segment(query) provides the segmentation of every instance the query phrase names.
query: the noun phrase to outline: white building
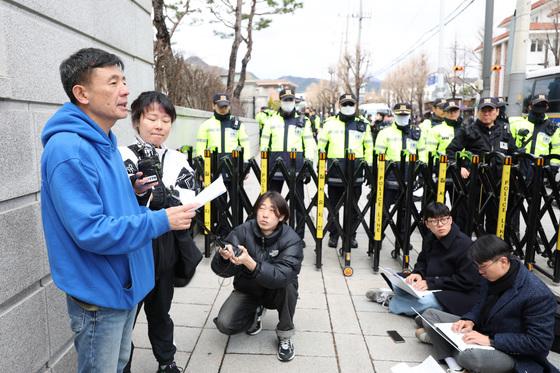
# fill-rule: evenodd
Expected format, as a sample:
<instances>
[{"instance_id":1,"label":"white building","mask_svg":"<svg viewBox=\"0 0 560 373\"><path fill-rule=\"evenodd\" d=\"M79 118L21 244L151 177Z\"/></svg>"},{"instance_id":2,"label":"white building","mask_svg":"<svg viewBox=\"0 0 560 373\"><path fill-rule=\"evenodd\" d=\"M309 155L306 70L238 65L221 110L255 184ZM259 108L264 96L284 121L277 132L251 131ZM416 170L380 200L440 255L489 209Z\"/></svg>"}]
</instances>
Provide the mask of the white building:
<instances>
[{"instance_id":1,"label":"white building","mask_svg":"<svg viewBox=\"0 0 560 373\"><path fill-rule=\"evenodd\" d=\"M530 42L527 46L526 73L555 65L554 57L548 45L554 45L555 41L558 37L558 33L555 27L560 27L558 18L560 10L559 1L549 0L540 0L535 2L531 5L531 9L529 35ZM493 72L491 76L490 96L504 96L504 76L508 62L508 54L509 40L512 24L512 15L499 22L501 23L497 26L504 31L493 38L493 44L492 65L499 65L501 70ZM482 45L475 49L482 54Z\"/></svg>"}]
</instances>

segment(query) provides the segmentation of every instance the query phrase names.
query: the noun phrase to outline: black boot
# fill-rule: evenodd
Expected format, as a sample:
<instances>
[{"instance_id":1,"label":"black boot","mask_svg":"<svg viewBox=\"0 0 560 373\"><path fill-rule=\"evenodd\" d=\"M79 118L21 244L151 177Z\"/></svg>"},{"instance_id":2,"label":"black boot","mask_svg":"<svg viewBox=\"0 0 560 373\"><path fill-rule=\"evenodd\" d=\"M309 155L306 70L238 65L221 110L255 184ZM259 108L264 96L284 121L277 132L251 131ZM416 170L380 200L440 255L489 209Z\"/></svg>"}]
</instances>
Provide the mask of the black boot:
<instances>
[{"instance_id":1,"label":"black boot","mask_svg":"<svg viewBox=\"0 0 560 373\"><path fill-rule=\"evenodd\" d=\"M355 237L352 237L350 244L351 248L358 248L358 243Z\"/></svg>"},{"instance_id":2,"label":"black boot","mask_svg":"<svg viewBox=\"0 0 560 373\"><path fill-rule=\"evenodd\" d=\"M328 246L332 248L336 248L338 244L338 237L331 234L328 242Z\"/></svg>"}]
</instances>

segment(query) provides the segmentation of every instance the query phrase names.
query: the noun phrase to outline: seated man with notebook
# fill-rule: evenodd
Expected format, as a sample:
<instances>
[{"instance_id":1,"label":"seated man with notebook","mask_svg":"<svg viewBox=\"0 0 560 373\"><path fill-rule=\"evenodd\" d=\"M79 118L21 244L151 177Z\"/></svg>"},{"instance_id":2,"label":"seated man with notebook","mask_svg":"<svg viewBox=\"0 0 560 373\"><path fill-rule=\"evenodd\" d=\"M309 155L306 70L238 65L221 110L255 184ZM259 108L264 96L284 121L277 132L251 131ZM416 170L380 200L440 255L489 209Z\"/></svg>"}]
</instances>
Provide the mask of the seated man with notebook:
<instances>
[{"instance_id":1,"label":"seated man with notebook","mask_svg":"<svg viewBox=\"0 0 560 373\"><path fill-rule=\"evenodd\" d=\"M471 247L471 255L478 268L479 273L484 277L478 302L471 311L460 317L437 310L428 310L423 313L423 322L434 347L433 357L439 360L444 359L452 371L460 371L465 368L472 372L490 373L513 372L559 372L546 359L554 337L554 317L556 302L552 293L534 274L528 271L522 263L512 257L510 245L494 235L487 235L478 239ZM471 346L464 346L452 340L457 337ZM454 323L449 326L444 323Z\"/></svg>"},{"instance_id":2,"label":"seated man with notebook","mask_svg":"<svg viewBox=\"0 0 560 373\"><path fill-rule=\"evenodd\" d=\"M449 208L445 205L440 203L431 203L426 206L424 213L424 223L431 232L424 238L421 251L413 271L403 280L418 292L414 295L408 293L396 281L391 281L394 292L380 289L373 289L366 292L366 297L371 300L383 304L388 304L391 313L415 316L412 307L422 313L425 309L433 308L460 315L470 310L477 300L480 278L472 261L468 255L468 250L472 242L470 238L460 231L457 225L453 223Z\"/></svg>"}]
</instances>

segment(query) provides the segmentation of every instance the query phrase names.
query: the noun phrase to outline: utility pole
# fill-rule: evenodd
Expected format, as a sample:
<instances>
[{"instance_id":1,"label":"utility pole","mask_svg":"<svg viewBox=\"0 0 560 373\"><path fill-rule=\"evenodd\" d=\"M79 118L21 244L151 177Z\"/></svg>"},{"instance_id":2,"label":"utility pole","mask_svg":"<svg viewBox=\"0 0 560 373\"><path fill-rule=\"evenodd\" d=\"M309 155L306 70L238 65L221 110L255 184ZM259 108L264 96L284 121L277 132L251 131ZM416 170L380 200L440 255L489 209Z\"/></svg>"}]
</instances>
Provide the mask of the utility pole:
<instances>
[{"instance_id":1,"label":"utility pole","mask_svg":"<svg viewBox=\"0 0 560 373\"><path fill-rule=\"evenodd\" d=\"M517 0L516 6L515 17L511 22L515 21L515 31L513 35L510 34L510 43L513 43L511 66L511 71L509 77L509 85L508 100L509 106L507 111L509 116L518 116L522 113L523 91L523 87L525 80L526 67L527 47L529 40L529 35L531 0Z\"/></svg>"},{"instance_id":2,"label":"utility pole","mask_svg":"<svg viewBox=\"0 0 560 373\"><path fill-rule=\"evenodd\" d=\"M361 78L362 70L362 50L361 46L362 24L363 20L372 17L369 15L364 15L363 10L363 0L359 0L359 13L357 16L353 14L353 18L358 18L358 31L356 47L355 62L355 79L354 83L356 98L358 102L358 106L360 103L360 91L362 83L363 83Z\"/></svg>"},{"instance_id":3,"label":"utility pole","mask_svg":"<svg viewBox=\"0 0 560 373\"><path fill-rule=\"evenodd\" d=\"M491 72L492 55L493 23L494 0L486 0L485 21L484 35L483 50L483 64L482 68L483 88L483 97L490 96Z\"/></svg>"},{"instance_id":4,"label":"utility pole","mask_svg":"<svg viewBox=\"0 0 560 373\"><path fill-rule=\"evenodd\" d=\"M440 0L440 9L439 28L438 55L437 78L437 82L436 97L442 97L446 91L445 72L445 40L444 27L445 11L444 0Z\"/></svg>"}]
</instances>

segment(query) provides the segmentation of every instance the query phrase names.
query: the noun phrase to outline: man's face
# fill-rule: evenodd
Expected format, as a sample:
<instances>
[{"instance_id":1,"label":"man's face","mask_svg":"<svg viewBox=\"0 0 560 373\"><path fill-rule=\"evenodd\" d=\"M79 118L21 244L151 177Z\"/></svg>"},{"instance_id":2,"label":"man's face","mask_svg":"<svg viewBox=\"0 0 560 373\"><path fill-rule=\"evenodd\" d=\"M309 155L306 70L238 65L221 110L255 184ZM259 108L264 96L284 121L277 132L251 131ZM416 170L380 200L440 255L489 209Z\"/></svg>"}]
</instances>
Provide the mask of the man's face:
<instances>
[{"instance_id":1,"label":"man's face","mask_svg":"<svg viewBox=\"0 0 560 373\"><path fill-rule=\"evenodd\" d=\"M83 93L86 100L84 107L90 116L99 124L105 126L112 127L117 120L125 118L128 113L127 109L129 90L122 70L117 66L107 66L109 67L94 68L91 73L88 82L83 85L84 89Z\"/></svg>"},{"instance_id":2,"label":"man's face","mask_svg":"<svg viewBox=\"0 0 560 373\"><path fill-rule=\"evenodd\" d=\"M443 216L430 218L426 219L425 223L428 228L438 239L442 238L448 235L451 229L452 225L452 217L448 215L447 216Z\"/></svg>"},{"instance_id":3,"label":"man's face","mask_svg":"<svg viewBox=\"0 0 560 373\"><path fill-rule=\"evenodd\" d=\"M510 264L508 259L504 256L503 256L487 261L483 263L477 263L478 271L480 275L488 280L488 281L493 282L499 279L504 276L507 272Z\"/></svg>"},{"instance_id":4,"label":"man's face","mask_svg":"<svg viewBox=\"0 0 560 373\"><path fill-rule=\"evenodd\" d=\"M496 108L494 108L487 106L488 107L484 107L478 111L478 118L484 125L489 126L493 124L496 118L498 113Z\"/></svg>"},{"instance_id":5,"label":"man's face","mask_svg":"<svg viewBox=\"0 0 560 373\"><path fill-rule=\"evenodd\" d=\"M259 227L264 234L267 235L273 232L283 219L283 216L277 216L277 211L273 203L267 198L262 202L257 211L257 215L256 219Z\"/></svg>"},{"instance_id":6,"label":"man's face","mask_svg":"<svg viewBox=\"0 0 560 373\"><path fill-rule=\"evenodd\" d=\"M441 118L444 117L445 112L440 107L436 106L434 108L434 114L439 117Z\"/></svg>"},{"instance_id":7,"label":"man's face","mask_svg":"<svg viewBox=\"0 0 560 373\"><path fill-rule=\"evenodd\" d=\"M445 118L448 119L452 120L456 120L459 118L460 114L460 110L458 109L452 109L445 112Z\"/></svg>"},{"instance_id":8,"label":"man's face","mask_svg":"<svg viewBox=\"0 0 560 373\"><path fill-rule=\"evenodd\" d=\"M214 111L221 115L227 115L230 111L230 106L221 104L223 105L214 104Z\"/></svg>"}]
</instances>

